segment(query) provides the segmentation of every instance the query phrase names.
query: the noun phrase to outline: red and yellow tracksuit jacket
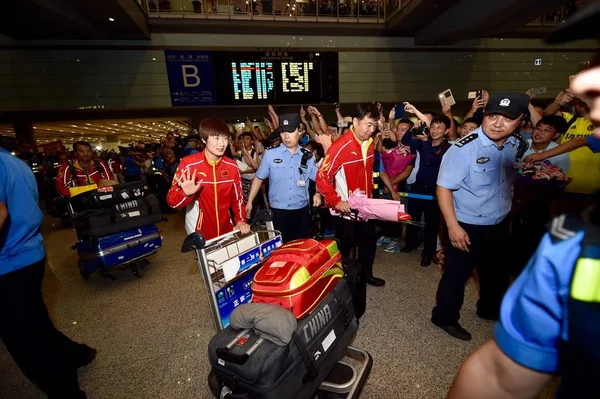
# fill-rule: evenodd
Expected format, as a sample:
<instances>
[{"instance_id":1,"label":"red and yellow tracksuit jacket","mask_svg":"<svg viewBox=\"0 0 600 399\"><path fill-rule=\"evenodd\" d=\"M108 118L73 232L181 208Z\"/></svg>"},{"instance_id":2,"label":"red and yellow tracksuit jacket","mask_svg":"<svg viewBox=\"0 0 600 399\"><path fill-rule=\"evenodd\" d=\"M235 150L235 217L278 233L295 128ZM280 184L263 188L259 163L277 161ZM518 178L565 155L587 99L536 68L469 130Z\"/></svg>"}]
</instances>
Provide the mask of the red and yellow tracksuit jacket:
<instances>
[{"instance_id":1,"label":"red and yellow tracksuit jacket","mask_svg":"<svg viewBox=\"0 0 600 399\"><path fill-rule=\"evenodd\" d=\"M316 184L317 190L324 196L326 204L331 207L335 207L340 201L347 201L351 193L356 190L362 190L370 198L373 190L374 147L371 139L363 142L356 139L351 129L331 145L317 173Z\"/></svg>"},{"instance_id":2,"label":"red and yellow tracksuit jacket","mask_svg":"<svg viewBox=\"0 0 600 399\"><path fill-rule=\"evenodd\" d=\"M179 209L186 207L186 230L188 234L197 231L202 233L207 240L232 231L234 224L245 221L245 209L241 177L236 163L227 157L223 157L215 163L208 161L203 151L183 158L180 163L167 196L167 202L172 208ZM190 176L196 171L197 180L203 180L199 192L187 198L178 184L178 180L183 173L187 173L190 169ZM229 211L231 207L232 211L233 223Z\"/></svg>"},{"instance_id":3,"label":"red and yellow tracksuit jacket","mask_svg":"<svg viewBox=\"0 0 600 399\"><path fill-rule=\"evenodd\" d=\"M103 160L97 159L99 160L92 161L86 173L77 160L72 165L68 163L63 163L58 169L56 181L56 190L64 197L70 197L69 187L84 186L94 184L98 185L101 179L114 180L113 174L107 164Z\"/></svg>"}]
</instances>

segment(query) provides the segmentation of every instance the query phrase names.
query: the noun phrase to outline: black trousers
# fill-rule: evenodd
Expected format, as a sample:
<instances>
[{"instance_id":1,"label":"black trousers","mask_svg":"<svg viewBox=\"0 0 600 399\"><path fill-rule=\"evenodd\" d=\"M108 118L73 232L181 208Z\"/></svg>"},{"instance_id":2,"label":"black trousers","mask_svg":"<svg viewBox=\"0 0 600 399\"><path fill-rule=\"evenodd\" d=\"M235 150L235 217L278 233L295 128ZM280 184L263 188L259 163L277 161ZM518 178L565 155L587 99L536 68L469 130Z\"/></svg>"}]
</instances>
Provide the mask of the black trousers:
<instances>
[{"instance_id":1,"label":"black trousers","mask_svg":"<svg viewBox=\"0 0 600 399\"><path fill-rule=\"evenodd\" d=\"M309 238L310 229L312 220L308 206L303 208L295 210L284 210L272 208L271 209L273 213L273 220L274 228L282 232L282 239L284 243L294 240Z\"/></svg>"},{"instance_id":2,"label":"black trousers","mask_svg":"<svg viewBox=\"0 0 600 399\"><path fill-rule=\"evenodd\" d=\"M437 199L431 200L427 200L411 198L408 205L408 212L414 221L420 221L422 213L424 217L425 226L424 231L424 244L423 257L431 258L436 254L437 241L437 237L439 230L441 215ZM407 225L406 246L410 248L418 248L418 233L419 227L412 225ZM422 187L415 183L411 189L411 192L435 196L435 191Z\"/></svg>"},{"instance_id":3,"label":"black trousers","mask_svg":"<svg viewBox=\"0 0 600 399\"><path fill-rule=\"evenodd\" d=\"M448 326L456 324L460 317L460 310L463 304L465 285L476 267L480 285L480 298L477 304L478 313L491 317L498 317L502 299L508 287L509 267L506 254L509 250L509 217L497 225L484 226L459 223L471 239L468 253L449 245L447 249L443 275L439 283L436 298L436 305L432 313L432 319L436 324Z\"/></svg>"},{"instance_id":4,"label":"black trousers","mask_svg":"<svg viewBox=\"0 0 600 399\"><path fill-rule=\"evenodd\" d=\"M338 239L341 247L340 250L342 257L349 257L350 251L354 248L358 250L357 258L358 262L365 268L368 276L373 276L373 265L376 253L377 245L377 237L375 225L373 221L353 221L345 219L341 217L333 217L335 225L336 239Z\"/></svg>"},{"instance_id":5,"label":"black trousers","mask_svg":"<svg viewBox=\"0 0 600 399\"><path fill-rule=\"evenodd\" d=\"M77 371L73 365L76 360L80 346L55 328L50 318L42 297L41 289L45 263L45 259L34 264L0 276L0 335L9 352L25 376L33 382L51 398L85 398L85 394L79 389Z\"/></svg>"}]
</instances>

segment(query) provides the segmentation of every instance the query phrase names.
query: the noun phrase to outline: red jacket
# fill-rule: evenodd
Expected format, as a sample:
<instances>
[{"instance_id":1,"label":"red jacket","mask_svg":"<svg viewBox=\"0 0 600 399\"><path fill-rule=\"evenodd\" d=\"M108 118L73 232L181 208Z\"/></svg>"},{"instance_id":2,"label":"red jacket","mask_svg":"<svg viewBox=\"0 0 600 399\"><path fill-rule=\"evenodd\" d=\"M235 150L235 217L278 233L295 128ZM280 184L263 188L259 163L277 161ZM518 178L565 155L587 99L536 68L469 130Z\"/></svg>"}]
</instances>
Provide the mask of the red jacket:
<instances>
[{"instance_id":1,"label":"red jacket","mask_svg":"<svg viewBox=\"0 0 600 399\"><path fill-rule=\"evenodd\" d=\"M374 147L371 139L363 143L359 142L355 137L353 131L349 130L331 145L318 171L316 181L316 188L324 197L326 203L333 208L342 201L348 201L349 195L356 190L362 190L370 198L373 190ZM366 151L363 157L363 147Z\"/></svg>"},{"instance_id":2,"label":"red jacket","mask_svg":"<svg viewBox=\"0 0 600 399\"><path fill-rule=\"evenodd\" d=\"M167 196L167 202L172 208L179 209L187 206L186 217L186 230L188 234L197 231L202 233L207 240L232 231L234 224L245 221L245 209L241 178L237 164L229 158L224 157L213 165L206 159L204 152L200 152L183 158L180 163ZM196 171L198 180L203 180L199 192L194 196L186 197L178 183L179 177L189 169L191 176ZM233 214L233 224L229 211L231 207Z\"/></svg>"},{"instance_id":3,"label":"red jacket","mask_svg":"<svg viewBox=\"0 0 600 399\"><path fill-rule=\"evenodd\" d=\"M103 160L99 159L95 161L92 161L86 173L76 160L72 166L68 163L61 164L57 173L56 184L57 191L64 197L70 197L69 187L82 186L93 184L98 185L101 179L114 180L113 175L109 168ZM76 178L73 180L72 171L75 171ZM99 166L100 170L97 170L97 165Z\"/></svg>"}]
</instances>

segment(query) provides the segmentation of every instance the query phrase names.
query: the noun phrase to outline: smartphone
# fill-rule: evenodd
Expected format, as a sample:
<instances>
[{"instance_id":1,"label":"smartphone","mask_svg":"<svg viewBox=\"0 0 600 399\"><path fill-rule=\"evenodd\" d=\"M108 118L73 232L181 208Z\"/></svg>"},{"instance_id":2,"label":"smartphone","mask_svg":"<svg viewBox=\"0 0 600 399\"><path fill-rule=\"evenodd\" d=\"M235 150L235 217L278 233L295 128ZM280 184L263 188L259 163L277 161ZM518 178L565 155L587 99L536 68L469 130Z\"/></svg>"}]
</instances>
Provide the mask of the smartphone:
<instances>
[{"instance_id":1,"label":"smartphone","mask_svg":"<svg viewBox=\"0 0 600 399\"><path fill-rule=\"evenodd\" d=\"M439 94L439 98L442 105L451 106L456 104L456 102L454 98L450 89L447 90Z\"/></svg>"},{"instance_id":2,"label":"smartphone","mask_svg":"<svg viewBox=\"0 0 600 399\"><path fill-rule=\"evenodd\" d=\"M337 123L337 125L339 128L343 128L347 127L347 126L346 122L342 119L339 119Z\"/></svg>"},{"instance_id":3,"label":"smartphone","mask_svg":"<svg viewBox=\"0 0 600 399\"><path fill-rule=\"evenodd\" d=\"M340 108L339 103L340 102L335 102L334 105L336 109L339 109Z\"/></svg>"},{"instance_id":4,"label":"smartphone","mask_svg":"<svg viewBox=\"0 0 600 399\"><path fill-rule=\"evenodd\" d=\"M547 91L547 87L545 86L543 87L541 87L533 89L532 94L537 96L538 95L545 94Z\"/></svg>"},{"instance_id":5,"label":"smartphone","mask_svg":"<svg viewBox=\"0 0 600 399\"><path fill-rule=\"evenodd\" d=\"M404 105L396 105L395 108L395 119L400 119L405 117L405 110Z\"/></svg>"},{"instance_id":6,"label":"smartphone","mask_svg":"<svg viewBox=\"0 0 600 399\"><path fill-rule=\"evenodd\" d=\"M477 98L477 92L473 91L468 93L468 99L473 99Z\"/></svg>"}]
</instances>

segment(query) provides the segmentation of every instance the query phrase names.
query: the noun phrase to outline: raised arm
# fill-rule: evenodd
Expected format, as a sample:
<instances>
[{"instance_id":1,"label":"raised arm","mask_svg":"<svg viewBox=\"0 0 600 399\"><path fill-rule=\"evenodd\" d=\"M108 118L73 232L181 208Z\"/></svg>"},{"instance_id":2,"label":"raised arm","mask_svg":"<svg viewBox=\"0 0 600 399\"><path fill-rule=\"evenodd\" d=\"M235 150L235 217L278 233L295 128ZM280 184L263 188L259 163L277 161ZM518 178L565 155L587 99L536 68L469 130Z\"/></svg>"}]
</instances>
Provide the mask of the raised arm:
<instances>
[{"instance_id":1,"label":"raised arm","mask_svg":"<svg viewBox=\"0 0 600 399\"><path fill-rule=\"evenodd\" d=\"M415 107L411 104L407 102L405 102L404 101L405 111L413 114L418 117L421 121L425 122L428 127L431 123L431 119L423 114Z\"/></svg>"},{"instance_id":2,"label":"raised arm","mask_svg":"<svg viewBox=\"0 0 600 399\"><path fill-rule=\"evenodd\" d=\"M329 128L327 124L319 110L315 107L309 105L308 110L309 114L311 114L311 117L315 116L320 129L322 133L323 134L327 134ZM315 121L314 117L313 119L313 123Z\"/></svg>"},{"instance_id":3,"label":"raised arm","mask_svg":"<svg viewBox=\"0 0 600 399\"><path fill-rule=\"evenodd\" d=\"M548 106L543 112L543 116L554 115L559 112L561 107L571 102L574 96L567 89L560 92L556 97L553 103Z\"/></svg>"},{"instance_id":4,"label":"raised arm","mask_svg":"<svg viewBox=\"0 0 600 399\"><path fill-rule=\"evenodd\" d=\"M442 108L444 115L450 119L451 125L450 130L449 128L448 140L453 141L457 139L458 138L457 131L457 124L453 117L452 111L451 110L451 106L445 104Z\"/></svg>"},{"instance_id":5,"label":"raised arm","mask_svg":"<svg viewBox=\"0 0 600 399\"><path fill-rule=\"evenodd\" d=\"M250 130L250 131L253 135L255 140L261 140L265 138L265 137L261 130L255 128L249 118L246 121L246 125Z\"/></svg>"},{"instance_id":6,"label":"raised arm","mask_svg":"<svg viewBox=\"0 0 600 399\"><path fill-rule=\"evenodd\" d=\"M300 113L301 121L305 124L307 132L307 133L311 139L311 140L315 140L317 135L317 134L310 124L306 119L306 112L302 106L300 109Z\"/></svg>"}]
</instances>

